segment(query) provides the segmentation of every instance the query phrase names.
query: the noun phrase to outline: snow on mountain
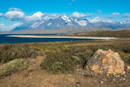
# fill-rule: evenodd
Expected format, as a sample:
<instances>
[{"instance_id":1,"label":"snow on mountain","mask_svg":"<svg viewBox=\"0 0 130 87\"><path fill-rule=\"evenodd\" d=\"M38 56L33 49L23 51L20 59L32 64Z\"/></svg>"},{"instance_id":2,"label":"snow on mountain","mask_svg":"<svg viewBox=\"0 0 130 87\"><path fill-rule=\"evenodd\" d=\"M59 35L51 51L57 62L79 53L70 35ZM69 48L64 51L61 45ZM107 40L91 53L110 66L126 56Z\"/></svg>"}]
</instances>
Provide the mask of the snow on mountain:
<instances>
[{"instance_id":1,"label":"snow on mountain","mask_svg":"<svg viewBox=\"0 0 130 87\"><path fill-rule=\"evenodd\" d=\"M39 21L41 22L34 22L30 27L33 29L37 28L37 27L43 23L45 22L43 21Z\"/></svg>"},{"instance_id":2,"label":"snow on mountain","mask_svg":"<svg viewBox=\"0 0 130 87\"><path fill-rule=\"evenodd\" d=\"M101 28L110 28L114 29L123 28L128 28L130 27L130 23L122 22L112 22L108 20L106 20L100 17L96 17L92 19L83 18L69 17L65 16L67 15L62 15L54 18L50 18L45 20L46 19L42 20L34 21L33 23L28 25L24 24L20 26L15 28L14 30L30 29L52 29L67 28L77 28L86 27L90 28L88 27Z\"/></svg>"},{"instance_id":3,"label":"snow on mountain","mask_svg":"<svg viewBox=\"0 0 130 87\"><path fill-rule=\"evenodd\" d=\"M67 27L76 28L81 26L76 22L72 20L68 17L65 15L61 15L63 16L59 16L58 18L46 20L43 22L39 21L32 24L31 27L31 28L36 29L54 29Z\"/></svg>"},{"instance_id":4,"label":"snow on mountain","mask_svg":"<svg viewBox=\"0 0 130 87\"><path fill-rule=\"evenodd\" d=\"M61 18L67 22L71 22L71 20L69 19L70 18L65 15L61 16Z\"/></svg>"},{"instance_id":5,"label":"snow on mountain","mask_svg":"<svg viewBox=\"0 0 130 87\"><path fill-rule=\"evenodd\" d=\"M74 21L80 25L82 27L83 27L87 26L88 22L88 20L86 19L79 19L75 18Z\"/></svg>"}]
</instances>

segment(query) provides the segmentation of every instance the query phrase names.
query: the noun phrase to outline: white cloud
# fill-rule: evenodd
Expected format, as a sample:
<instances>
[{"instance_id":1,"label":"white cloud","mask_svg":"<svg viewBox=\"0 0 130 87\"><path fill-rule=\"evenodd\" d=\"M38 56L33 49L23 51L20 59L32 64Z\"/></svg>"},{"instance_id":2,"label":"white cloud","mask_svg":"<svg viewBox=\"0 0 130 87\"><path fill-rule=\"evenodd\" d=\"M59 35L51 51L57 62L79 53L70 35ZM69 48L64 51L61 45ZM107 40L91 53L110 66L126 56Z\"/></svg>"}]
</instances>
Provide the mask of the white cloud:
<instances>
[{"instance_id":1,"label":"white cloud","mask_svg":"<svg viewBox=\"0 0 130 87\"><path fill-rule=\"evenodd\" d=\"M14 23L14 24L10 26L6 26L5 24L1 23L0 26L0 31L9 31L23 24L24 23Z\"/></svg>"},{"instance_id":2,"label":"white cloud","mask_svg":"<svg viewBox=\"0 0 130 87\"><path fill-rule=\"evenodd\" d=\"M112 15L119 15L121 14L117 12L113 12L115 13L112 13Z\"/></svg>"},{"instance_id":3,"label":"white cloud","mask_svg":"<svg viewBox=\"0 0 130 87\"><path fill-rule=\"evenodd\" d=\"M70 5L72 5L75 1L76 0L72 0L69 4Z\"/></svg>"},{"instance_id":4,"label":"white cloud","mask_svg":"<svg viewBox=\"0 0 130 87\"><path fill-rule=\"evenodd\" d=\"M0 17L4 15L3 13L0 13Z\"/></svg>"},{"instance_id":5,"label":"white cloud","mask_svg":"<svg viewBox=\"0 0 130 87\"><path fill-rule=\"evenodd\" d=\"M24 18L25 15L24 12L20 11L9 11L5 13L4 16L5 17L10 20L15 21L19 20Z\"/></svg>"},{"instance_id":6,"label":"white cloud","mask_svg":"<svg viewBox=\"0 0 130 87\"><path fill-rule=\"evenodd\" d=\"M110 15L109 18L115 18L115 16L114 15Z\"/></svg>"},{"instance_id":7,"label":"white cloud","mask_svg":"<svg viewBox=\"0 0 130 87\"><path fill-rule=\"evenodd\" d=\"M25 17L24 11L23 13L20 9L16 8L10 8L9 11L8 10L5 14L1 13L0 12L0 17L4 17L12 21L19 21Z\"/></svg>"},{"instance_id":8,"label":"white cloud","mask_svg":"<svg viewBox=\"0 0 130 87\"><path fill-rule=\"evenodd\" d=\"M41 12L39 11L35 13L31 16L27 16L25 17L25 21L32 21L41 20L43 15L45 15Z\"/></svg>"},{"instance_id":9,"label":"white cloud","mask_svg":"<svg viewBox=\"0 0 130 87\"><path fill-rule=\"evenodd\" d=\"M110 18L116 18L114 17L121 14L117 12L116 12L112 13L109 17Z\"/></svg>"},{"instance_id":10,"label":"white cloud","mask_svg":"<svg viewBox=\"0 0 130 87\"><path fill-rule=\"evenodd\" d=\"M34 15L26 16L24 12L21 11L21 9L15 8L10 8L9 11L8 10L5 14L1 13L0 12L0 17L3 17L9 19L11 21L17 21L23 23L24 26L29 26L33 24L35 22L39 21L43 21L51 19L53 19L59 16L60 15L54 14L49 14L43 13L39 11L33 14ZM5 26L1 25L1 30L9 30L13 27L11 26Z\"/></svg>"},{"instance_id":11,"label":"white cloud","mask_svg":"<svg viewBox=\"0 0 130 87\"><path fill-rule=\"evenodd\" d=\"M130 13L125 13L124 15L123 13L123 18L130 18Z\"/></svg>"},{"instance_id":12,"label":"white cloud","mask_svg":"<svg viewBox=\"0 0 130 87\"><path fill-rule=\"evenodd\" d=\"M70 16L79 18L84 17L89 17L93 15L91 14L85 14L77 12L75 12Z\"/></svg>"},{"instance_id":13,"label":"white cloud","mask_svg":"<svg viewBox=\"0 0 130 87\"><path fill-rule=\"evenodd\" d=\"M103 20L99 17L96 17L92 19L87 19L92 23L101 22Z\"/></svg>"},{"instance_id":14,"label":"white cloud","mask_svg":"<svg viewBox=\"0 0 130 87\"><path fill-rule=\"evenodd\" d=\"M100 17L96 17L92 19L88 19L90 23L94 23L101 22L111 22L111 20L105 20L104 18Z\"/></svg>"},{"instance_id":15,"label":"white cloud","mask_svg":"<svg viewBox=\"0 0 130 87\"><path fill-rule=\"evenodd\" d=\"M130 13L126 13L124 14L123 15L123 21L127 22L125 23L130 23Z\"/></svg>"},{"instance_id":16,"label":"white cloud","mask_svg":"<svg viewBox=\"0 0 130 87\"><path fill-rule=\"evenodd\" d=\"M43 16L43 19L46 20L58 18L60 15L58 14L47 14Z\"/></svg>"},{"instance_id":17,"label":"white cloud","mask_svg":"<svg viewBox=\"0 0 130 87\"><path fill-rule=\"evenodd\" d=\"M17 8L9 8L9 11L21 11L21 9Z\"/></svg>"},{"instance_id":18,"label":"white cloud","mask_svg":"<svg viewBox=\"0 0 130 87\"><path fill-rule=\"evenodd\" d=\"M35 13L31 16L41 18L44 14L41 12L39 11Z\"/></svg>"},{"instance_id":19,"label":"white cloud","mask_svg":"<svg viewBox=\"0 0 130 87\"><path fill-rule=\"evenodd\" d=\"M76 22L81 26L83 27L87 25L88 24L87 21L83 20L77 21L79 20L75 20L75 22Z\"/></svg>"},{"instance_id":20,"label":"white cloud","mask_svg":"<svg viewBox=\"0 0 130 87\"><path fill-rule=\"evenodd\" d=\"M39 20L43 20L41 21L46 20L53 19L59 17L59 15L57 14L49 14L43 13L39 11L35 13L31 16L25 16L23 23L24 22L29 23L30 22L31 23Z\"/></svg>"}]
</instances>

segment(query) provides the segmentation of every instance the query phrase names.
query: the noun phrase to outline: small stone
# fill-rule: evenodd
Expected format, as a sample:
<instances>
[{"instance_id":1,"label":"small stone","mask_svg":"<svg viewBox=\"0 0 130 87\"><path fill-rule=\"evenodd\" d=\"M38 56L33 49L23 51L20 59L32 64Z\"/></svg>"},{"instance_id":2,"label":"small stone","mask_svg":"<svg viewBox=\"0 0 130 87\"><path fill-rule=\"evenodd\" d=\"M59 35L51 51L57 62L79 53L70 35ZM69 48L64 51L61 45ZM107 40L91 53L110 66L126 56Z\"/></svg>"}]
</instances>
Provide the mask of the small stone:
<instances>
[{"instance_id":1,"label":"small stone","mask_svg":"<svg viewBox=\"0 0 130 87\"><path fill-rule=\"evenodd\" d=\"M121 77L119 76L121 75L116 75L117 78Z\"/></svg>"},{"instance_id":2,"label":"small stone","mask_svg":"<svg viewBox=\"0 0 130 87\"><path fill-rule=\"evenodd\" d=\"M101 81L101 84L103 84L103 81Z\"/></svg>"},{"instance_id":3,"label":"small stone","mask_svg":"<svg viewBox=\"0 0 130 87\"><path fill-rule=\"evenodd\" d=\"M121 79L125 81L126 79L125 78Z\"/></svg>"},{"instance_id":4,"label":"small stone","mask_svg":"<svg viewBox=\"0 0 130 87\"><path fill-rule=\"evenodd\" d=\"M113 73L113 76L117 76L117 74L115 73Z\"/></svg>"},{"instance_id":5,"label":"small stone","mask_svg":"<svg viewBox=\"0 0 130 87\"><path fill-rule=\"evenodd\" d=\"M130 70L130 66L127 66L127 70Z\"/></svg>"},{"instance_id":6,"label":"small stone","mask_svg":"<svg viewBox=\"0 0 130 87\"><path fill-rule=\"evenodd\" d=\"M125 81L127 79L124 78L122 78L118 81Z\"/></svg>"},{"instance_id":7,"label":"small stone","mask_svg":"<svg viewBox=\"0 0 130 87\"><path fill-rule=\"evenodd\" d=\"M106 75L109 76L109 74Z\"/></svg>"},{"instance_id":8,"label":"small stone","mask_svg":"<svg viewBox=\"0 0 130 87\"><path fill-rule=\"evenodd\" d=\"M82 75L84 75L84 72L82 72Z\"/></svg>"},{"instance_id":9,"label":"small stone","mask_svg":"<svg viewBox=\"0 0 130 87\"><path fill-rule=\"evenodd\" d=\"M71 77L71 73L69 76Z\"/></svg>"},{"instance_id":10,"label":"small stone","mask_svg":"<svg viewBox=\"0 0 130 87\"><path fill-rule=\"evenodd\" d=\"M118 80L121 81L122 81L122 79Z\"/></svg>"},{"instance_id":11,"label":"small stone","mask_svg":"<svg viewBox=\"0 0 130 87\"><path fill-rule=\"evenodd\" d=\"M121 74L125 75L127 73L125 71Z\"/></svg>"},{"instance_id":12,"label":"small stone","mask_svg":"<svg viewBox=\"0 0 130 87\"><path fill-rule=\"evenodd\" d=\"M112 80L115 81L115 79Z\"/></svg>"}]
</instances>

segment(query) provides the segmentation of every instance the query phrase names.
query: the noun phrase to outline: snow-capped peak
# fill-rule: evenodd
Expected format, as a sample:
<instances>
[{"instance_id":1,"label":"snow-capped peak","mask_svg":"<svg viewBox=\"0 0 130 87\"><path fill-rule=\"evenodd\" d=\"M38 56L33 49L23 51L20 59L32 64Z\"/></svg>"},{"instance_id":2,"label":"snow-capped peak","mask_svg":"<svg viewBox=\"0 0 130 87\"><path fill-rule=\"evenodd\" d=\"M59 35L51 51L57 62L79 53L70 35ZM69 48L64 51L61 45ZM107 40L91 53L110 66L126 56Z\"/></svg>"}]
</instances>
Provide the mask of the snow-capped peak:
<instances>
[{"instance_id":1,"label":"snow-capped peak","mask_svg":"<svg viewBox=\"0 0 130 87\"><path fill-rule=\"evenodd\" d=\"M70 18L65 15L62 15L61 18L67 22L71 22L71 20L69 19Z\"/></svg>"}]
</instances>

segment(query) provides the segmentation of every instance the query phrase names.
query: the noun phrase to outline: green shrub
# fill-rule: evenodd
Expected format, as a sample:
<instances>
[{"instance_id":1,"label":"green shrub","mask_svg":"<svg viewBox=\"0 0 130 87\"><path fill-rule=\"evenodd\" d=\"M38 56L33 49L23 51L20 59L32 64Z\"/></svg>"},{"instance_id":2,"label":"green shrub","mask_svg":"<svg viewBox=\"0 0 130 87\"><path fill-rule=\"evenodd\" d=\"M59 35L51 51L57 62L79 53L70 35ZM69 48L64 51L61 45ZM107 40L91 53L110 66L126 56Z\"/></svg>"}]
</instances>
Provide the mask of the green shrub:
<instances>
[{"instance_id":1,"label":"green shrub","mask_svg":"<svg viewBox=\"0 0 130 87\"><path fill-rule=\"evenodd\" d=\"M57 53L52 53L48 54L46 59L43 60L41 64L41 68L46 70L52 73L71 73L75 71L76 67L75 63L71 57L71 55L67 53L61 52L55 52Z\"/></svg>"},{"instance_id":2,"label":"green shrub","mask_svg":"<svg viewBox=\"0 0 130 87\"><path fill-rule=\"evenodd\" d=\"M61 46L60 51L57 51L53 53L52 52L48 53L46 59L43 60L41 64L42 69L44 69L50 72L55 73L71 73L75 72L75 71L77 67L77 65L80 65L81 68L83 68L83 66L85 63L90 57L93 53L94 52L90 50L82 47L83 46L78 46L80 47L68 47L70 48L66 47L62 47Z\"/></svg>"},{"instance_id":3,"label":"green shrub","mask_svg":"<svg viewBox=\"0 0 130 87\"><path fill-rule=\"evenodd\" d=\"M15 59L24 58L34 58L38 56L39 51L37 49L33 48L32 49L29 45L23 44L10 44L6 45L6 44L0 47L0 61L1 63L5 63Z\"/></svg>"},{"instance_id":4,"label":"green shrub","mask_svg":"<svg viewBox=\"0 0 130 87\"><path fill-rule=\"evenodd\" d=\"M33 67L29 67L27 68L28 72L30 72L34 71L34 68Z\"/></svg>"},{"instance_id":5,"label":"green shrub","mask_svg":"<svg viewBox=\"0 0 130 87\"><path fill-rule=\"evenodd\" d=\"M44 53L45 54L51 53L55 53L55 50L45 50Z\"/></svg>"},{"instance_id":6,"label":"green shrub","mask_svg":"<svg viewBox=\"0 0 130 87\"><path fill-rule=\"evenodd\" d=\"M10 75L12 74L7 70L3 69L0 69L0 78L3 78Z\"/></svg>"},{"instance_id":7,"label":"green shrub","mask_svg":"<svg viewBox=\"0 0 130 87\"><path fill-rule=\"evenodd\" d=\"M18 71L25 69L29 66L28 65L23 59L16 59L14 60L13 60L3 65L1 69L0 70L0 78L3 77L7 76Z\"/></svg>"},{"instance_id":8,"label":"green shrub","mask_svg":"<svg viewBox=\"0 0 130 87\"><path fill-rule=\"evenodd\" d=\"M118 52L125 63L125 65L126 65L130 64L130 53L126 53L120 50L118 51L116 52Z\"/></svg>"}]
</instances>

